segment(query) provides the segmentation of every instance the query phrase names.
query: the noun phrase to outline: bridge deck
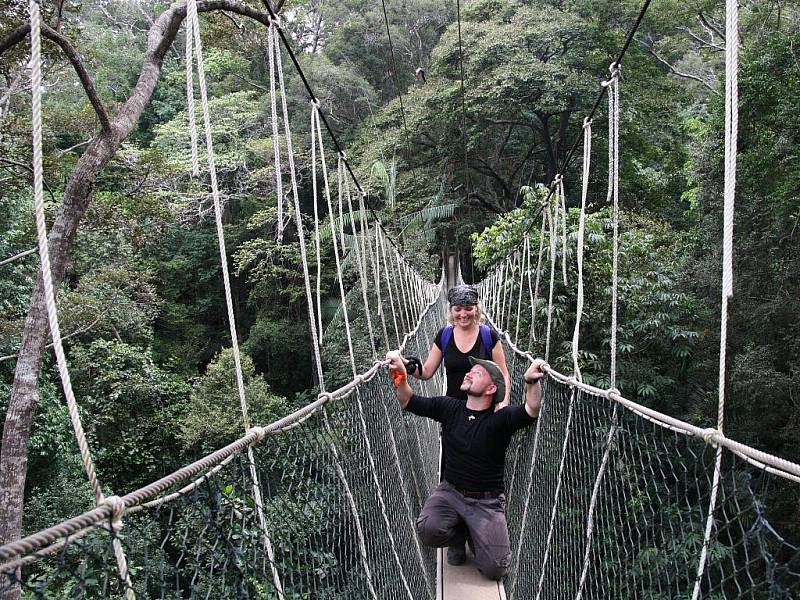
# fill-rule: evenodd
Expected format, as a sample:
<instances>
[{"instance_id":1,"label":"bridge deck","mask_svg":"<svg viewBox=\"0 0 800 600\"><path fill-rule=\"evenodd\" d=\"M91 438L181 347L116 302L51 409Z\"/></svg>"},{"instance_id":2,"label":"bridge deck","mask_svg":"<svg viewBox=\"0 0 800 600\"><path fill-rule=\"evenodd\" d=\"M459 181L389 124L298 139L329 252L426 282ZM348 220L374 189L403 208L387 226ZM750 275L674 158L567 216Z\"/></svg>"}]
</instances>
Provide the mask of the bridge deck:
<instances>
[{"instance_id":1,"label":"bridge deck","mask_svg":"<svg viewBox=\"0 0 800 600\"><path fill-rule=\"evenodd\" d=\"M438 574L437 589L437 600L506 600L505 590L502 582L497 582L486 579L477 571L472 560L472 555L468 552L467 562L461 566L452 566L446 563L446 549L437 551L437 570Z\"/></svg>"}]
</instances>

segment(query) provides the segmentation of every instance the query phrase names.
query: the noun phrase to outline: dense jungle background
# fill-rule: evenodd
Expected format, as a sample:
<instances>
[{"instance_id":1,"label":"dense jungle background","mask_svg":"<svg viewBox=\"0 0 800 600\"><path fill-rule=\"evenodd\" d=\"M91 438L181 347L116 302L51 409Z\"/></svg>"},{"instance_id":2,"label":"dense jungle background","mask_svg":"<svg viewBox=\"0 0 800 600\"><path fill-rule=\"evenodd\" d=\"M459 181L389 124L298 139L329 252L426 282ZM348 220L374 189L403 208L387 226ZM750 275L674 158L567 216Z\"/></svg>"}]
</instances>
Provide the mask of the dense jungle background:
<instances>
[{"instance_id":1,"label":"dense jungle background","mask_svg":"<svg viewBox=\"0 0 800 600\"><path fill-rule=\"evenodd\" d=\"M421 273L436 281L443 252L459 252L464 278L475 281L519 244L529 225L538 246L537 205L574 141L640 8L639 2L598 0L470 0L462 5L463 97L455 1L393 0L386 5L391 48L381 3L358 0L289 0L276 3L300 63L383 222ZM115 493L128 492L241 434L208 177L191 178L182 32L166 52L160 78L150 101L97 179L65 265L58 304L74 385L102 481ZM702 426L716 421L723 178L724 2L661 0L653 3L623 62L621 136L622 271L618 386L627 397ZM794 1L746 0L742 1L738 189L735 228L735 292L729 317L727 435L760 449L800 461L800 167L800 8ZM217 162L225 203L225 226L253 421L264 424L306 403L315 393L297 236L290 229L281 245L274 240L277 216L264 25L228 9L201 14ZM28 11L24 2L1 0L0 42L0 413L8 409L23 328L38 270L32 203L28 42L13 43ZM148 31L168 6L155 0L42 2L47 23L73 46L109 116L124 110L144 64ZM93 506L51 356L46 351L29 441L23 531L29 533ZM45 41L45 195L50 219L55 218L79 160L103 122L61 46ZM609 363L610 243L605 104L600 105L595 120L582 358L585 375L601 385ZM308 99L297 72L285 61L303 211L312 214ZM557 290L556 366L568 369L576 278ZM580 160L574 160L565 177L574 235L580 199ZM775 512L782 528L797 529L795 497ZM328 298L323 320L336 318L335 280L323 281ZM2 461L19 459L18 444L12 449L7 419Z\"/></svg>"}]
</instances>

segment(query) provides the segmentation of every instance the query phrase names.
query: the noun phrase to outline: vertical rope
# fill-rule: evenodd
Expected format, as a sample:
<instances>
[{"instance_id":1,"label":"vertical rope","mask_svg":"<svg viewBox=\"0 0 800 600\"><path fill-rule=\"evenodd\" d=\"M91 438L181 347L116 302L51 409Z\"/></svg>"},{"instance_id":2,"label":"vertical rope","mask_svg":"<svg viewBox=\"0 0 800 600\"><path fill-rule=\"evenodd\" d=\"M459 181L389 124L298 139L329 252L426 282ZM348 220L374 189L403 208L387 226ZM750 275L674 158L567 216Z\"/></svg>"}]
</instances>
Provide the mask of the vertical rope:
<instances>
[{"instance_id":1,"label":"vertical rope","mask_svg":"<svg viewBox=\"0 0 800 600\"><path fill-rule=\"evenodd\" d=\"M32 112L31 116L32 130L33 193L38 248L40 257L40 267L47 315L58 370L68 409L69 416L74 432L85 471L98 505L106 500L97 476L81 420L62 343L54 293L44 208L42 141L42 85L41 32L41 17L39 3L35 0L29 2L31 37L31 78ZM111 542L126 600L135 600L126 557L119 538L116 533ZM122 527L122 512L117 512L115 533Z\"/></svg>"},{"instance_id":2,"label":"vertical rope","mask_svg":"<svg viewBox=\"0 0 800 600\"><path fill-rule=\"evenodd\" d=\"M568 258L567 247L567 217L565 194L563 176L559 175L556 177L558 193L556 201L557 203L556 211L560 208L562 232L562 269L563 283L565 287L568 285L567 272L567 262Z\"/></svg>"},{"instance_id":3,"label":"vertical rope","mask_svg":"<svg viewBox=\"0 0 800 600\"><path fill-rule=\"evenodd\" d=\"M540 229L538 256L535 279L535 284L533 290L533 297L531 303L531 309L532 325L530 343L536 341L536 335L535 330L537 317L536 313L538 302L541 274L541 270L543 261L544 249L545 229L547 221L547 214L544 210L542 213L542 221ZM529 283L530 286L530 278Z\"/></svg>"},{"instance_id":4,"label":"vertical rope","mask_svg":"<svg viewBox=\"0 0 800 600\"><path fill-rule=\"evenodd\" d=\"M556 224L553 217L553 208L548 204L546 211L550 233L550 275L546 332L545 353L545 362L549 362L549 358L551 341L551 334L553 311L554 287L556 263L556 236L557 238Z\"/></svg>"},{"instance_id":5,"label":"vertical rope","mask_svg":"<svg viewBox=\"0 0 800 600\"><path fill-rule=\"evenodd\" d=\"M359 282L361 290L370 348L373 360L377 360L377 355L375 345L375 340L370 311L370 307L367 288L366 258L363 254L363 245L364 241L363 232L364 223L361 221L362 233L362 237L360 242L352 201L351 192L347 178L347 173L342 169L343 180L340 180L339 185L344 187L344 192L347 199L347 205L353 234L354 244L354 250L359 276Z\"/></svg>"},{"instance_id":6,"label":"vertical rope","mask_svg":"<svg viewBox=\"0 0 800 600\"><path fill-rule=\"evenodd\" d=\"M618 275L619 253L619 204L618 200L619 176L619 89L620 67L616 62L610 66L611 78L602 84L608 87L609 123L609 175L607 200L612 202L613 247L612 252L612 306L610 354L611 358L610 373L610 388L615 389L617 370L616 364L617 356L618 304Z\"/></svg>"},{"instance_id":7,"label":"vertical rope","mask_svg":"<svg viewBox=\"0 0 800 600\"><path fill-rule=\"evenodd\" d=\"M738 5L736 0L726 0L726 75L725 98L725 130L723 234L723 254L721 298L720 351L719 361L717 430L722 435L724 422L727 334L728 306L729 300L733 295L733 234L738 135L738 48L739 44ZM702 579L707 560L709 543L712 535L721 474L722 448L717 446L715 466L712 484L711 497L703 542L692 599L696 600L700 597L702 586Z\"/></svg>"},{"instance_id":8,"label":"vertical rope","mask_svg":"<svg viewBox=\"0 0 800 600\"><path fill-rule=\"evenodd\" d=\"M577 285L576 318L572 342L572 349L573 369L575 377L578 381L582 381L579 365L579 343L580 329L584 300L583 263L584 242L587 199L591 156L591 120L586 118L583 125L584 141L583 168L581 202L578 231L577 248L577 274L578 280Z\"/></svg>"},{"instance_id":9,"label":"vertical rope","mask_svg":"<svg viewBox=\"0 0 800 600\"><path fill-rule=\"evenodd\" d=\"M302 265L308 313L316 370L320 391L324 392L325 388L320 348L319 332L315 316L313 297L311 287L302 215L300 208L296 171L294 160L293 145L287 104L280 45L278 44L275 52L278 80L281 94L284 129L292 188L292 193L295 219Z\"/></svg>"},{"instance_id":10,"label":"vertical rope","mask_svg":"<svg viewBox=\"0 0 800 600\"><path fill-rule=\"evenodd\" d=\"M311 104L312 108L310 117L311 119L310 129L312 137L311 152L312 185L314 224L314 234L316 265L316 293L317 323L321 344L324 337L322 322L321 293L321 283L322 275L320 231L318 200L317 168L316 147L314 132L316 127L315 118L315 109L318 105L318 101L312 99Z\"/></svg>"},{"instance_id":11,"label":"vertical rope","mask_svg":"<svg viewBox=\"0 0 800 600\"><path fill-rule=\"evenodd\" d=\"M350 325L347 306L346 295L344 288L338 240L336 232L336 220L331 200L329 180L322 136L318 102L313 102L311 106L312 120L311 134L312 138L312 153L316 158L315 144L318 148L323 179L325 200L327 206L337 275L342 306L342 312L345 328L349 354L351 361L353 378L357 376ZM315 194L315 206L317 198Z\"/></svg>"},{"instance_id":12,"label":"vertical rope","mask_svg":"<svg viewBox=\"0 0 800 600\"><path fill-rule=\"evenodd\" d=\"M284 199L280 155L279 130L278 124L275 71L275 57L277 42L276 24L271 22L268 31L268 56L270 79L270 100L274 163L276 186L277 218L277 230L276 239L279 244L283 242L284 220Z\"/></svg>"},{"instance_id":13,"label":"vertical rope","mask_svg":"<svg viewBox=\"0 0 800 600\"><path fill-rule=\"evenodd\" d=\"M380 253L379 258L379 262L382 255L383 261L383 271L389 295L389 301L395 332L397 347L400 347L400 337L394 299L394 295L389 274L389 268L386 254L384 238L382 233L380 227L376 227L376 232L378 235L379 242L378 247Z\"/></svg>"},{"instance_id":14,"label":"vertical rope","mask_svg":"<svg viewBox=\"0 0 800 600\"><path fill-rule=\"evenodd\" d=\"M192 168L192 176L196 178L199 174L198 139L195 110L194 95L193 72L193 35L192 22L187 19L185 23L185 56L187 107L188 125L190 133L191 162Z\"/></svg>"},{"instance_id":15,"label":"vertical rope","mask_svg":"<svg viewBox=\"0 0 800 600\"><path fill-rule=\"evenodd\" d=\"M523 247L521 251L521 259L520 278L517 302L516 318L514 339L516 344L519 345L519 333L521 317L522 303L522 299L524 284L526 273L526 258L529 262L529 239L527 233L523 240ZM530 271L530 263L527 267L527 271ZM528 279L530 282L530 277L528 272Z\"/></svg>"},{"instance_id":16,"label":"vertical rope","mask_svg":"<svg viewBox=\"0 0 800 600\"><path fill-rule=\"evenodd\" d=\"M191 22L197 65L198 80L202 110L209 172L210 176L218 242L228 320L235 367L235 373L244 427L248 431L251 425L245 393L230 281L222 218L222 210L216 171L210 113L208 101L201 38L196 4L196 0L187 0L187 17ZM270 562L274 583L279 599L284 599L283 587L275 565L274 552L265 519L260 487L252 447L248 447L248 458L255 506L262 535L262 541Z\"/></svg>"}]
</instances>

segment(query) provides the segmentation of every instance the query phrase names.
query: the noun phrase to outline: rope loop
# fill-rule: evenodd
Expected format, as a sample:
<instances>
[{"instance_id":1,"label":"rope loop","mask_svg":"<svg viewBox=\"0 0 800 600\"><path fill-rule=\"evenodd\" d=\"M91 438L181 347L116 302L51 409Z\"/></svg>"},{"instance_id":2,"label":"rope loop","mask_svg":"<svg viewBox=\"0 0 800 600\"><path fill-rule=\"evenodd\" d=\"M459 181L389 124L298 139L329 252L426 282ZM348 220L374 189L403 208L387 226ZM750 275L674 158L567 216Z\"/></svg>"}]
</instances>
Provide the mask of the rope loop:
<instances>
[{"instance_id":1,"label":"rope loop","mask_svg":"<svg viewBox=\"0 0 800 600\"><path fill-rule=\"evenodd\" d=\"M588 116L584 118L583 125L583 129L587 129L591 127L593 120Z\"/></svg>"},{"instance_id":2,"label":"rope loop","mask_svg":"<svg viewBox=\"0 0 800 600\"><path fill-rule=\"evenodd\" d=\"M617 387L612 387L607 389L604 392L605 397L610 400L614 400L613 396L621 396L620 391Z\"/></svg>"},{"instance_id":3,"label":"rope loop","mask_svg":"<svg viewBox=\"0 0 800 600\"><path fill-rule=\"evenodd\" d=\"M338 156L344 161L348 160L347 159L347 156L344 150L339 150L338 152Z\"/></svg>"},{"instance_id":4,"label":"rope loop","mask_svg":"<svg viewBox=\"0 0 800 600\"><path fill-rule=\"evenodd\" d=\"M126 510L126 506L122 498L116 495L106 497L103 501L102 504L109 506L112 512L111 515L111 525L114 532L117 533L123 528L122 518Z\"/></svg>"},{"instance_id":5,"label":"rope loop","mask_svg":"<svg viewBox=\"0 0 800 600\"><path fill-rule=\"evenodd\" d=\"M278 29L282 28L281 27L281 20L279 16L275 15L276 16L270 16L269 19L270 24L275 26Z\"/></svg>"},{"instance_id":6,"label":"rope loop","mask_svg":"<svg viewBox=\"0 0 800 600\"><path fill-rule=\"evenodd\" d=\"M609 79L601 83L601 87L607 87L615 83L620 79L621 71L621 67L618 63L614 62L609 66L609 70L611 74Z\"/></svg>"},{"instance_id":7,"label":"rope loop","mask_svg":"<svg viewBox=\"0 0 800 600\"><path fill-rule=\"evenodd\" d=\"M563 175L561 174L557 174L554 178L553 183L557 185L558 184L562 181L563 181Z\"/></svg>"},{"instance_id":8,"label":"rope loop","mask_svg":"<svg viewBox=\"0 0 800 600\"><path fill-rule=\"evenodd\" d=\"M703 438L706 443L716 448L718 447L718 441L722 435L718 429L714 428L707 428L703 430L702 435Z\"/></svg>"},{"instance_id":9,"label":"rope loop","mask_svg":"<svg viewBox=\"0 0 800 600\"><path fill-rule=\"evenodd\" d=\"M316 98L312 97L310 101L310 105L318 110L320 109L321 105L320 101Z\"/></svg>"}]
</instances>

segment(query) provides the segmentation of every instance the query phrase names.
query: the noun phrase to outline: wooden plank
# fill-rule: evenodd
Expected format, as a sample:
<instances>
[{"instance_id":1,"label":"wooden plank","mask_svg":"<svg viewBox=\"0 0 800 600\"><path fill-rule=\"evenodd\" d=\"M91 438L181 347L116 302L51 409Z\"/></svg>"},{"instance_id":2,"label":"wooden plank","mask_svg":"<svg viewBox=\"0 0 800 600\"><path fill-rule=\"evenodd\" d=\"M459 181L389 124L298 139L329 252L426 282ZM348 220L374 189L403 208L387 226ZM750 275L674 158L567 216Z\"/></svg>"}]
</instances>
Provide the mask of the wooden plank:
<instances>
[{"instance_id":1,"label":"wooden plank","mask_svg":"<svg viewBox=\"0 0 800 600\"><path fill-rule=\"evenodd\" d=\"M472 554L468 550L466 564L459 566L452 566L446 562L446 548L437 551L437 571L439 575L437 582L437 599L446 600L506 600L503 582L492 581L482 576L474 565Z\"/></svg>"}]
</instances>

